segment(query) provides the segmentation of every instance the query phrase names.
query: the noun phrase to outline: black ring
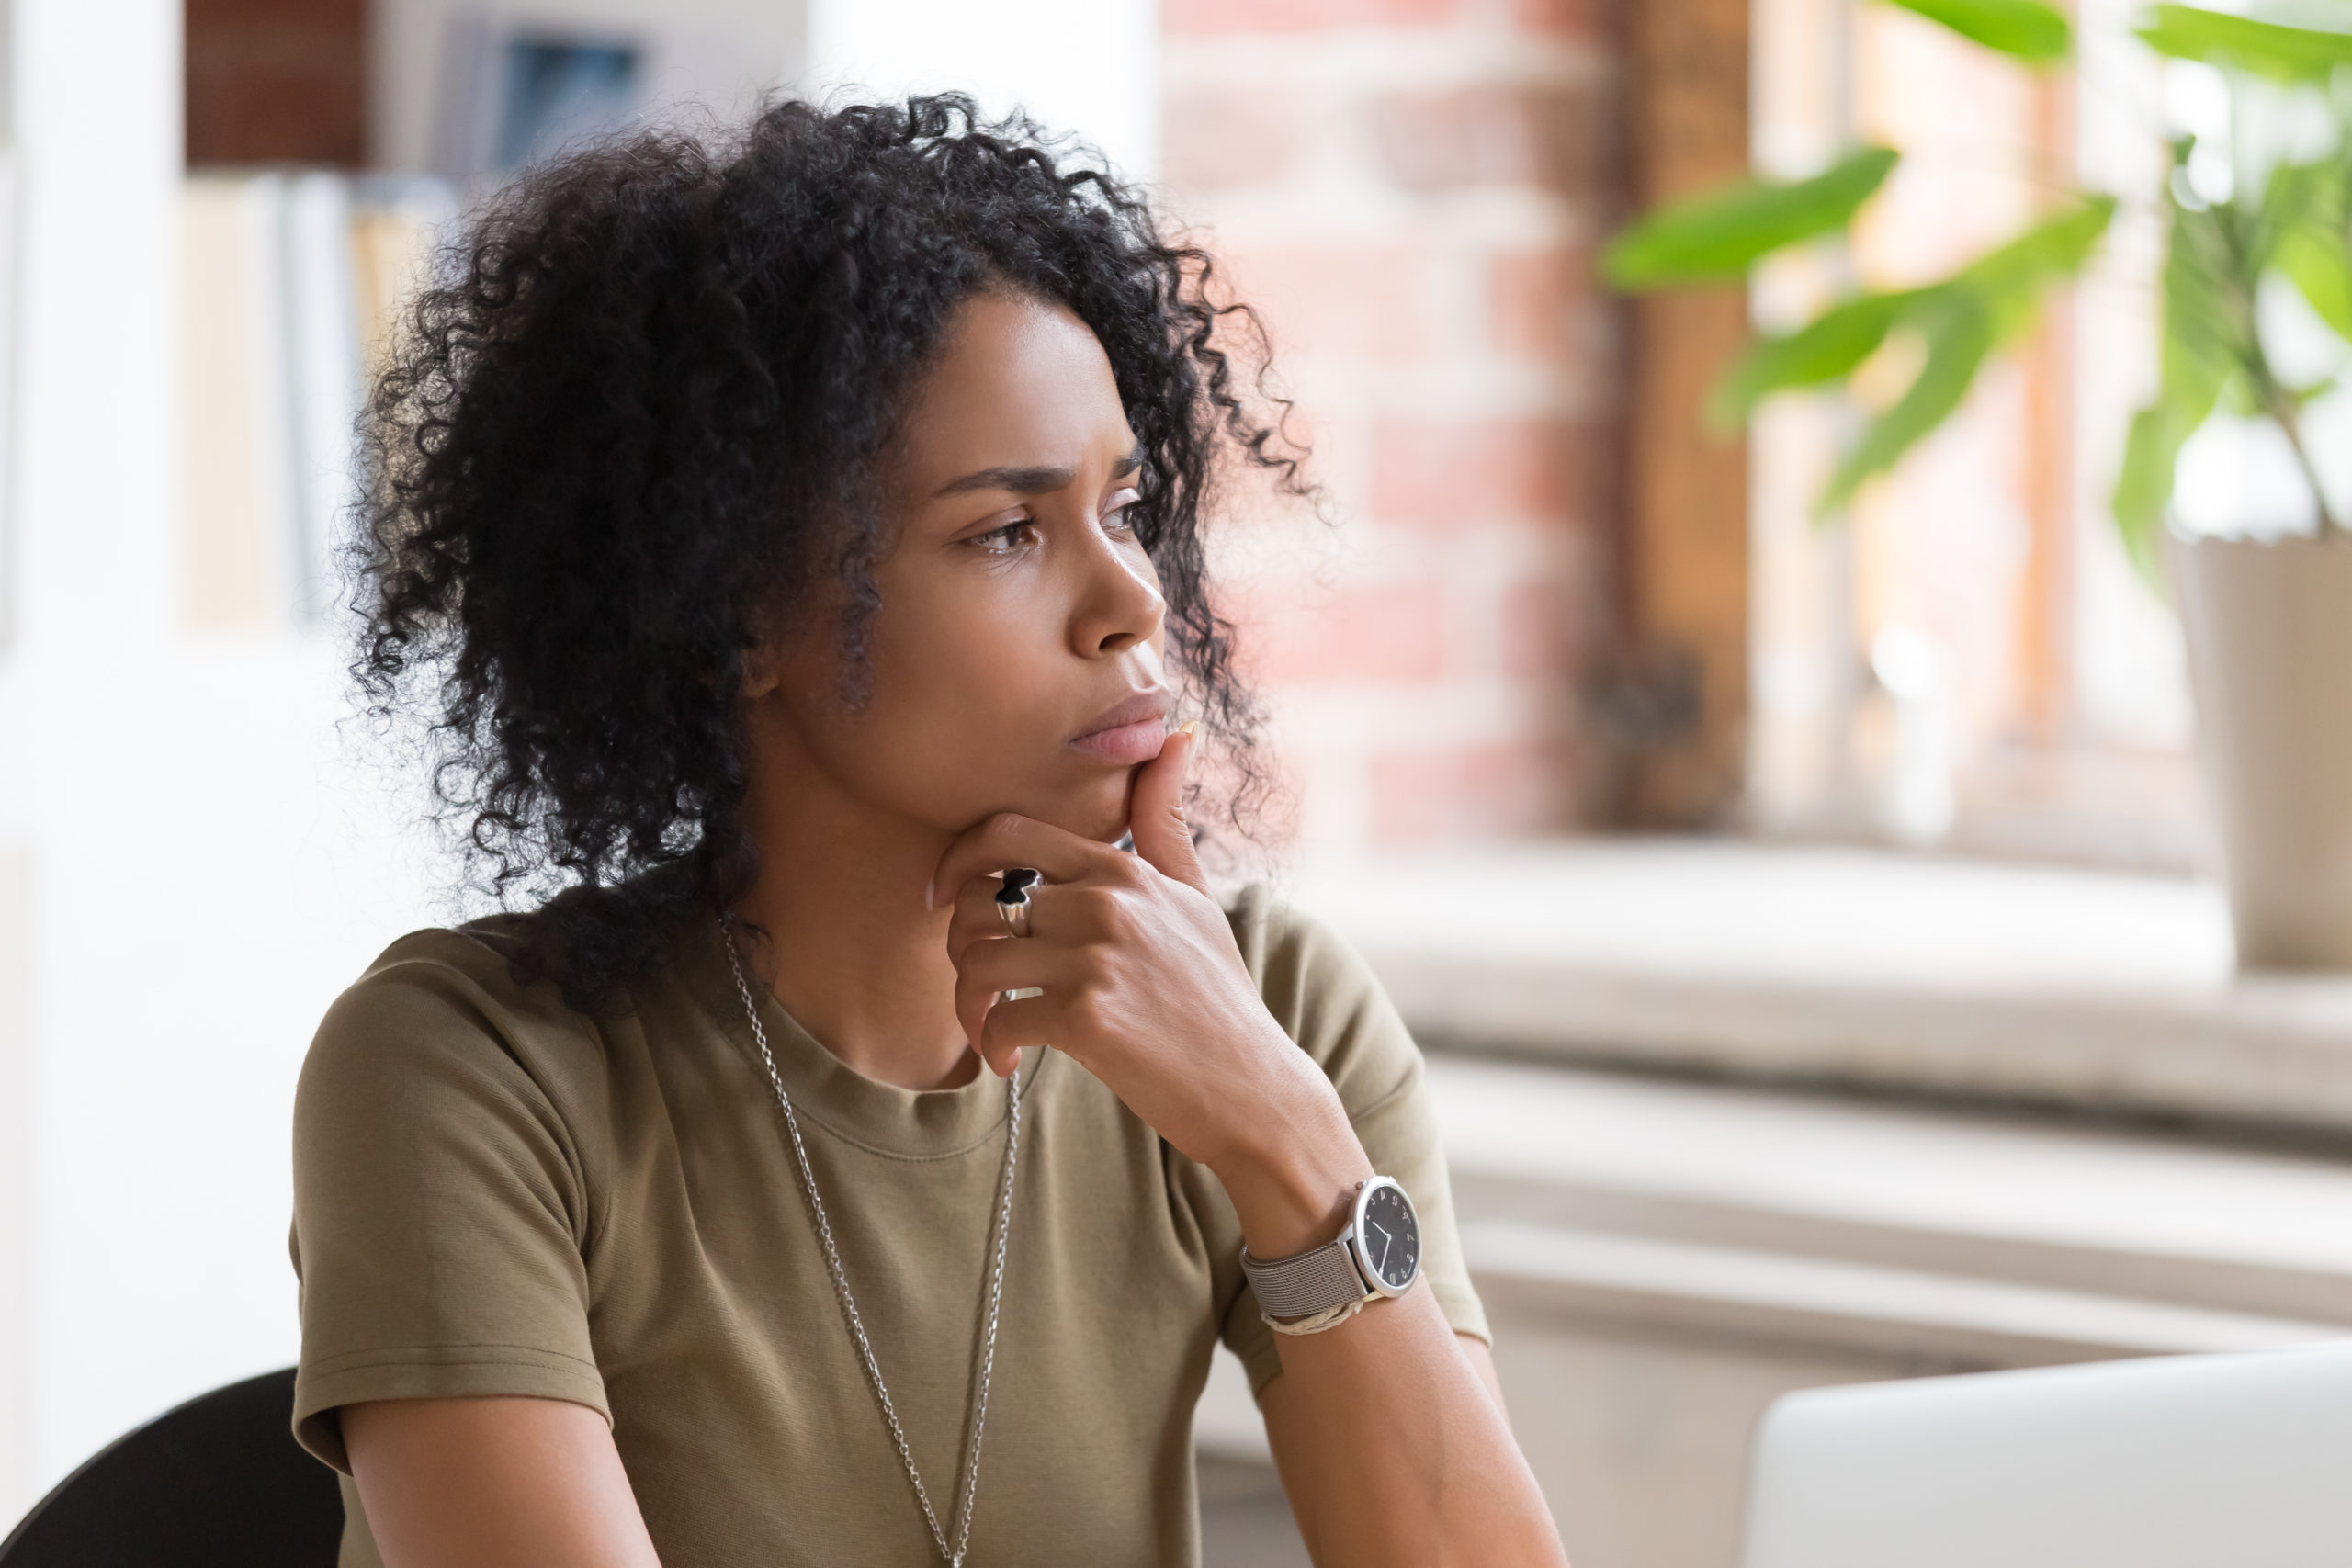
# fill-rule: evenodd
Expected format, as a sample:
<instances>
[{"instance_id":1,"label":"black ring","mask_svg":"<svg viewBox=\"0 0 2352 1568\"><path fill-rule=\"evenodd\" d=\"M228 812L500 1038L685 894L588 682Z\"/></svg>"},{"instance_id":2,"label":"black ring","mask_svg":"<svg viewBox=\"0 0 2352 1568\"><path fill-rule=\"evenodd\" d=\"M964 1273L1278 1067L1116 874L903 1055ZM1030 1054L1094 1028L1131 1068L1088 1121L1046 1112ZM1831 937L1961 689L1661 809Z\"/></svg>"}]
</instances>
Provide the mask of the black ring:
<instances>
[{"instance_id":1,"label":"black ring","mask_svg":"<svg viewBox=\"0 0 2352 1568\"><path fill-rule=\"evenodd\" d=\"M1009 868L1002 874L1002 885L995 895L995 905L1000 918L1015 937L1024 938L1030 935L1029 924L1031 907L1029 889L1041 882L1040 874L1032 868Z\"/></svg>"}]
</instances>

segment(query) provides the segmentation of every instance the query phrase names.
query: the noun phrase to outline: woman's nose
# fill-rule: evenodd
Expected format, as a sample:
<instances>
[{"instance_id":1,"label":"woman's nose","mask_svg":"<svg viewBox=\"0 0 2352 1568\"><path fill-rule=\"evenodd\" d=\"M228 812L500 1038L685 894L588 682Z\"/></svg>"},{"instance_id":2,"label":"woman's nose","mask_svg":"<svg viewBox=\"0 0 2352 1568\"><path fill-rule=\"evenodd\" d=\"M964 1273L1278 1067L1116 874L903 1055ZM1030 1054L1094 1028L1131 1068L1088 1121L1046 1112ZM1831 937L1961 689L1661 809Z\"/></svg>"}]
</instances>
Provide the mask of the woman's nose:
<instances>
[{"instance_id":1,"label":"woman's nose","mask_svg":"<svg viewBox=\"0 0 2352 1568\"><path fill-rule=\"evenodd\" d=\"M1098 528L1089 527L1094 543L1087 553L1086 582L1072 626L1074 650L1088 658L1115 655L1157 635L1164 618L1166 604L1150 562L1139 547L1123 547Z\"/></svg>"}]
</instances>

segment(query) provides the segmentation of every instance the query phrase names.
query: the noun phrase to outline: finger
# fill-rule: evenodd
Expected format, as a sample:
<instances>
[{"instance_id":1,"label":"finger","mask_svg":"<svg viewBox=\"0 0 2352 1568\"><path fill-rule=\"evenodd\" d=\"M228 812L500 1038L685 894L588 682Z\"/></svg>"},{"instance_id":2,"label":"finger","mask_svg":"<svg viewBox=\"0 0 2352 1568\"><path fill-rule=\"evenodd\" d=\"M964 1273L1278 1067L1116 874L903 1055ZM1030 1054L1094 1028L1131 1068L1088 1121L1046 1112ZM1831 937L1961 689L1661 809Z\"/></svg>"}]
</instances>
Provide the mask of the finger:
<instances>
[{"instance_id":1,"label":"finger","mask_svg":"<svg viewBox=\"0 0 2352 1568\"><path fill-rule=\"evenodd\" d=\"M1121 940L1125 926L1120 917L1132 909L1127 901L1136 890L1133 878L1149 874L1136 868L1133 857L1117 854L1106 870L1122 874L1071 883L1035 883L1028 888L1028 935L1016 938L1022 943L1073 951ZM956 903L946 938L950 962L959 964L973 944L1013 936L995 897L996 882L985 877L973 879Z\"/></svg>"},{"instance_id":2,"label":"finger","mask_svg":"<svg viewBox=\"0 0 2352 1568\"><path fill-rule=\"evenodd\" d=\"M1168 737L1158 757L1138 770L1131 794L1129 828L1137 853L1159 872L1206 893L1207 880L1199 862L1183 808L1183 794L1198 742L1197 724L1190 721Z\"/></svg>"},{"instance_id":3,"label":"finger","mask_svg":"<svg viewBox=\"0 0 2352 1568\"><path fill-rule=\"evenodd\" d=\"M997 902L997 878L975 876L955 898L955 911L948 919L948 963L959 964L971 942L983 942L998 936L1013 936L1013 930L1004 919L1004 906ZM1084 908L1084 885L1063 882L1033 882L1028 888L1029 934L1020 941L1037 941L1062 936L1071 908ZM1085 926L1070 926L1070 931L1082 931Z\"/></svg>"},{"instance_id":4,"label":"finger","mask_svg":"<svg viewBox=\"0 0 2352 1568\"><path fill-rule=\"evenodd\" d=\"M1001 912L995 897L1000 885L992 876L979 876L969 880L955 897L946 949L952 962L960 963L965 951L974 942L1012 936L1012 931ZM1034 933L1046 884L1032 884L1030 891L1032 929Z\"/></svg>"},{"instance_id":5,"label":"finger","mask_svg":"<svg viewBox=\"0 0 2352 1568\"><path fill-rule=\"evenodd\" d=\"M944 853L932 877L926 907L934 909L956 900L972 879L1015 866L1035 868L1050 882L1077 881L1117 852L1106 846L1035 819L1008 812L992 815L959 837Z\"/></svg>"},{"instance_id":6,"label":"finger","mask_svg":"<svg viewBox=\"0 0 2352 1568\"><path fill-rule=\"evenodd\" d=\"M1076 976L1069 953L1044 945L1010 937L972 942L958 962L954 1003L967 1042L976 1044L981 1040L985 1020L1001 992L1033 987L1066 993Z\"/></svg>"},{"instance_id":7,"label":"finger","mask_svg":"<svg viewBox=\"0 0 2352 1568\"><path fill-rule=\"evenodd\" d=\"M1056 1003L1050 994L997 1004L989 1010L977 1049L990 1071L1004 1078L1018 1070L1023 1050L1053 1044Z\"/></svg>"}]
</instances>

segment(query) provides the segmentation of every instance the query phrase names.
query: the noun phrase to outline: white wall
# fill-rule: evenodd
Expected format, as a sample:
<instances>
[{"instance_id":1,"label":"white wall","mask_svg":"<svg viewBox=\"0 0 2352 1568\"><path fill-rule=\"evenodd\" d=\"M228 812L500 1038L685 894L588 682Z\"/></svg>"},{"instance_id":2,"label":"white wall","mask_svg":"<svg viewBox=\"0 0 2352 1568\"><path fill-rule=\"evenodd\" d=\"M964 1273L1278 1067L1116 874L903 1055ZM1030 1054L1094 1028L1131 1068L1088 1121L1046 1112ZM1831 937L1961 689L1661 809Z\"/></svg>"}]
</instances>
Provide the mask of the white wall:
<instances>
[{"instance_id":1,"label":"white wall","mask_svg":"<svg viewBox=\"0 0 2352 1568\"><path fill-rule=\"evenodd\" d=\"M435 168L435 117L444 111L442 96L451 21L481 18L621 32L653 28L687 39L697 60L732 57L733 70L696 71L694 90L718 108L732 109L792 75L802 57L805 19L800 0L379 0L371 7L370 155L387 167L424 173Z\"/></svg>"},{"instance_id":2,"label":"white wall","mask_svg":"<svg viewBox=\"0 0 2352 1568\"><path fill-rule=\"evenodd\" d=\"M0 1356L0 1522L125 1427L203 1388L291 1360L295 1346L286 1122L294 1074L319 1012L378 949L435 908L385 789L353 766L334 729L344 705L340 649L292 624L229 636L189 633L181 612L176 247L181 175L180 7L175 0L17 0L15 68L22 172L18 470L10 511L12 638L0 649L0 854L17 908L0 929L28 932L0 974L0 1086L23 1091L0 1122L23 1179L0 1183L2 1244Z\"/></svg>"},{"instance_id":3,"label":"white wall","mask_svg":"<svg viewBox=\"0 0 2352 1568\"><path fill-rule=\"evenodd\" d=\"M1028 0L991 5L965 0L895 0L888 5L848 0L811 0L802 86L822 94L849 86L887 94L952 88L970 90L993 112L1023 106L1056 132L1073 132L1096 144L1130 177L1152 178L1159 168L1159 6L1156 0Z\"/></svg>"},{"instance_id":4,"label":"white wall","mask_svg":"<svg viewBox=\"0 0 2352 1568\"><path fill-rule=\"evenodd\" d=\"M731 42L741 77L707 94L741 103L744 89L784 85L820 96L847 90L884 94L956 87L972 91L993 111L1023 105L1057 131L1074 131L1101 147L1130 175L1150 176L1159 162L1158 5L1157 0L382 0L374 7L375 57L370 133L378 159L395 168L430 168L438 80L450 18L474 16L620 29L650 26Z\"/></svg>"},{"instance_id":5,"label":"white wall","mask_svg":"<svg viewBox=\"0 0 2352 1568\"><path fill-rule=\"evenodd\" d=\"M157 1102L143 1089L102 1112L105 1071L141 1077L153 1070L152 1015L140 1000L153 929L127 876L123 847L144 837L148 820L100 821L153 713L130 697L153 657L169 581L167 405L170 367L154 350L167 332L168 212L177 145L176 9L161 0L76 5L71 0L17 0L13 68L21 160L20 439L12 534L13 644L0 665L0 822L29 887L30 960L16 1078L30 1090L17 1122L30 1145L20 1254L23 1340L7 1347L23 1390L14 1490L55 1470L66 1383L83 1383L93 1404L119 1404L119 1359L82 1377L65 1364L81 1325L120 1326L105 1302L131 1247L166 1239L145 1223L107 1227L125 1246L69 1261L70 1231L90 1204L120 1203L119 1182L91 1171L78 1146L107 1112L125 1140L151 1136ZM123 972L92 988L111 943ZM97 700L72 703L65 671ZM145 1353L135 1341L115 1348L132 1361Z\"/></svg>"}]
</instances>

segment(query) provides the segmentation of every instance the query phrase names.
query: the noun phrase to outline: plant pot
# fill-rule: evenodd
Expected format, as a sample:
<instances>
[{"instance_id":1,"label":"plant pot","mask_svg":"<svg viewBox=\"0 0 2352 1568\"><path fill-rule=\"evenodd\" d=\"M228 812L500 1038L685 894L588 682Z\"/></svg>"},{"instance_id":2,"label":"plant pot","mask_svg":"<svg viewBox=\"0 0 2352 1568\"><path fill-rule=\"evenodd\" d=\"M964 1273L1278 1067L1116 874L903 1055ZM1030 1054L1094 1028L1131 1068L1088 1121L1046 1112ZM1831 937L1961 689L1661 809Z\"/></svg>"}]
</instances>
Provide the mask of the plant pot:
<instances>
[{"instance_id":1,"label":"plant pot","mask_svg":"<svg viewBox=\"0 0 2352 1568\"><path fill-rule=\"evenodd\" d=\"M2267 541L2175 536L2169 548L2185 632L2206 773L2217 811L2240 966L2245 968L2352 968L2352 539L2300 537Z\"/></svg>"}]
</instances>

